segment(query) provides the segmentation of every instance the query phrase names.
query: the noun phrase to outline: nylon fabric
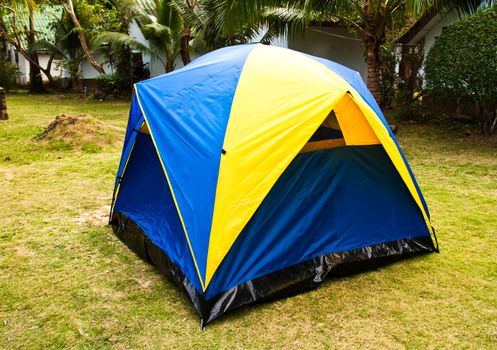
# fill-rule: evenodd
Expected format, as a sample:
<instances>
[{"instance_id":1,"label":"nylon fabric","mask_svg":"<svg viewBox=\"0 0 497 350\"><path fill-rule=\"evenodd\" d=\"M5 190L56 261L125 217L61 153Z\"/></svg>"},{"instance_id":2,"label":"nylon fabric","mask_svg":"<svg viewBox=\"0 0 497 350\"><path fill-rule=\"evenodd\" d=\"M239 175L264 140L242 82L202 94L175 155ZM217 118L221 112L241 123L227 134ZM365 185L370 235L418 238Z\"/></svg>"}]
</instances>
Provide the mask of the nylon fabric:
<instances>
[{"instance_id":1,"label":"nylon fabric","mask_svg":"<svg viewBox=\"0 0 497 350\"><path fill-rule=\"evenodd\" d=\"M321 63L331 69L349 83L352 87L360 96L365 103L374 111L385 127L393 140L409 174L423 207L427 217L430 218L429 208L428 207L412 170L399 144L389 126L381 110L358 72L356 72L340 64L318 57L307 55L309 57Z\"/></svg>"},{"instance_id":2,"label":"nylon fabric","mask_svg":"<svg viewBox=\"0 0 497 350\"><path fill-rule=\"evenodd\" d=\"M429 222L428 209L407 161L378 106L357 73L334 63L286 49L261 45L240 45L211 52L179 70L136 84L115 188L116 202L115 208L138 224L152 241L178 265L198 291L209 298L239 284L317 256L428 234L423 219ZM318 145L305 154L298 154L309 140L342 139L337 141L338 148L315 152ZM134 133L144 122L151 135ZM337 119L326 119L333 108ZM135 155L148 152L141 160ZM336 213L326 212L335 207Z\"/></svg>"},{"instance_id":3,"label":"nylon fabric","mask_svg":"<svg viewBox=\"0 0 497 350\"><path fill-rule=\"evenodd\" d=\"M398 169L406 185L409 189L419 206L427 222L431 226L429 210L413 173L395 137L375 100L362 79L358 73L346 67L331 61L313 56L307 55L309 57L324 65L333 71L345 80L351 87L350 92L357 104L361 109L378 138L386 148L390 157ZM379 125L378 120L383 126L383 128Z\"/></svg>"},{"instance_id":4,"label":"nylon fabric","mask_svg":"<svg viewBox=\"0 0 497 350\"><path fill-rule=\"evenodd\" d=\"M371 127L366 120L361 110L352 99L349 94L346 94L334 108L335 113L341 129L342 133L347 145L353 146L364 145L379 144L380 142Z\"/></svg>"},{"instance_id":5,"label":"nylon fabric","mask_svg":"<svg viewBox=\"0 0 497 350\"><path fill-rule=\"evenodd\" d=\"M137 101L135 92L134 91L132 98L131 106L129 116L121 157L115 181L113 193L113 203L111 203L111 208L110 210L112 215L113 208L115 201L118 197L121 185L120 180L125 170L136 139L136 132L133 131L143 122L143 116L140 109L138 101Z\"/></svg>"},{"instance_id":6,"label":"nylon fabric","mask_svg":"<svg viewBox=\"0 0 497 350\"><path fill-rule=\"evenodd\" d=\"M121 186L120 194L116 201L114 211L124 214L131 219L146 232L147 237L170 257L173 262L182 268L183 272L198 291L202 292L202 287L196 271L175 205L155 149L150 136L142 134L138 134Z\"/></svg>"},{"instance_id":7,"label":"nylon fabric","mask_svg":"<svg viewBox=\"0 0 497 350\"><path fill-rule=\"evenodd\" d=\"M255 46L248 45L234 47L213 53L182 70L140 83L135 86L141 108L157 149L184 227L185 234L191 246L193 258L196 263L201 280L204 280L205 266L218 172L223 140L239 76L247 56ZM201 69L206 64L209 69Z\"/></svg>"},{"instance_id":8,"label":"nylon fabric","mask_svg":"<svg viewBox=\"0 0 497 350\"><path fill-rule=\"evenodd\" d=\"M269 46L258 45L251 53L247 60L238 84L226 132L223 148L226 152L221 159L208 252L205 286L207 286L214 273L238 235L281 174L321 124L337 101L345 94L348 88L344 81L324 66L297 52Z\"/></svg>"},{"instance_id":9,"label":"nylon fabric","mask_svg":"<svg viewBox=\"0 0 497 350\"><path fill-rule=\"evenodd\" d=\"M423 201L419 194L411 173L406 165L405 159L399 151L398 145L391 136L391 132L390 128L386 128L378 116L361 97L357 92L351 91L350 93L356 103L363 113L364 116L385 149L400 175L410 192L427 222L431 225L428 213L425 211Z\"/></svg>"},{"instance_id":10,"label":"nylon fabric","mask_svg":"<svg viewBox=\"0 0 497 350\"><path fill-rule=\"evenodd\" d=\"M136 96L135 91L133 93L127 127L120 161L116 177L115 184L115 191L118 185L118 181L124 169L125 164L128 158L136 135L133 131L137 125L143 123L143 118Z\"/></svg>"},{"instance_id":11,"label":"nylon fabric","mask_svg":"<svg viewBox=\"0 0 497 350\"><path fill-rule=\"evenodd\" d=\"M298 155L278 180L237 239L214 276L207 290L208 299L237 285L321 255L345 251L397 240L429 235L428 229L416 204L386 152L381 145L343 147Z\"/></svg>"}]
</instances>

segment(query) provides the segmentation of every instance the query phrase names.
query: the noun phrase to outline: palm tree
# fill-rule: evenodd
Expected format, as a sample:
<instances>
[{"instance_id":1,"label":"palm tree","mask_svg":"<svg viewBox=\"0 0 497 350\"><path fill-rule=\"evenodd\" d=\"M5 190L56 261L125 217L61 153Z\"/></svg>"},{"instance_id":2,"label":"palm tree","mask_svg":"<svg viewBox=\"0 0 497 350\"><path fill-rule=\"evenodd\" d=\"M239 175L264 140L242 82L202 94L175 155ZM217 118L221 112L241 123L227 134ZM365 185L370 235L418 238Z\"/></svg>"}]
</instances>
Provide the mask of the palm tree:
<instances>
[{"instance_id":1,"label":"palm tree","mask_svg":"<svg viewBox=\"0 0 497 350\"><path fill-rule=\"evenodd\" d=\"M181 39L183 28L183 21L177 9L170 0L154 0L154 8L146 8L141 2L125 1L120 4L131 11L149 45L144 44L135 38L126 33L112 32L105 32L97 36L93 44L98 47L110 43L116 45L127 45L144 53L161 62L166 72L174 71L175 65L175 60L179 56L181 48Z\"/></svg>"},{"instance_id":2,"label":"palm tree","mask_svg":"<svg viewBox=\"0 0 497 350\"><path fill-rule=\"evenodd\" d=\"M262 37L261 42L268 43L277 36L283 33L290 24L288 21L282 22L280 18L267 16L266 8L262 6L256 6L253 12L245 11L240 8L244 1L236 1L202 0L194 2L192 7L192 0L173 0L174 4L178 10L184 22L184 28L186 28L189 34L188 39L193 41L193 46L198 52L207 51L231 45L245 43L260 35L262 31L266 31ZM182 50L187 50L183 46Z\"/></svg>"},{"instance_id":3,"label":"palm tree","mask_svg":"<svg viewBox=\"0 0 497 350\"><path fill-rule=\"evenodd\" d=\"M474 11L480 4L493 0L293 0L254 0L250 1L236 0L210 0L210 5L216 14L211 21L214 25L223 21L224 32L230 28L240 28L240 19L248 23L268 23L279 30L286 25L294 32L301 31L312 22L338 21L351 28L359 35L363 45L368 69L367 82L368 86L376 100L380 103L381 97L380 76L382 64L380 54L380 49L385 42L387 36L409 17L416 17L431 9L455 9L460 12L468 13Z\"/></svg>"},{"instance_id":4,"label":"palm tree","mask_svg":"<svg viewBox=\"0 0 497 350\"><path fill-rule=\"evenodd\" d=\"M123 33L109 32L100 34L95 41L95 45L102 45L107 43L127 45L149 55L162 63L166 72L173 70L175 60L180 56L184 65L190 63L190 49L199 52L205 52L221 47L247 42L256 37L264 27L266 31L261 41L267 43L272 39L283 32L289 24L276 17L264 17L266 10L263 4L269 5L269 1L252 0L251 7L247 8L244 0L154 0L152 8L144 6L141 1L124 0L120 3L134 13L134 17L148 42L148 46L140 42L136 38Z\"/></svg>"}]
</instances>

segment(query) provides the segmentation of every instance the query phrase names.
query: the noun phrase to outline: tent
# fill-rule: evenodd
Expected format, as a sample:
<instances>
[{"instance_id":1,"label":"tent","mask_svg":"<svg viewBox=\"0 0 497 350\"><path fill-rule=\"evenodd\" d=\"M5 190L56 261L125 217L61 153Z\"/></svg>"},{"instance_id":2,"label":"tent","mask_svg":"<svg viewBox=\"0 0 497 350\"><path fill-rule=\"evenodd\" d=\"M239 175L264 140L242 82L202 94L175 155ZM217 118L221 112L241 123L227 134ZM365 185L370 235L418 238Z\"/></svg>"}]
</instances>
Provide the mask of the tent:
<instances>
[{"instance_id":1,"label":"tent","mask_svg":"<svg viewBox=\"0 0 497 350\"><path fill-rule=\"evenodd\" d=\"M407 256L436 250L430 234L430 217L427 206L406 159L380 110L358 73L333 62L286 49L258 44L250 44L223 48L202 56L181 69L135 84L122 155L116 178L111 218L115 234L139 255L173 278L188 294L200 316L202 325L239 306L315 287L328 275L363 270L377 264Z\"/></svg>"}]
</instances>

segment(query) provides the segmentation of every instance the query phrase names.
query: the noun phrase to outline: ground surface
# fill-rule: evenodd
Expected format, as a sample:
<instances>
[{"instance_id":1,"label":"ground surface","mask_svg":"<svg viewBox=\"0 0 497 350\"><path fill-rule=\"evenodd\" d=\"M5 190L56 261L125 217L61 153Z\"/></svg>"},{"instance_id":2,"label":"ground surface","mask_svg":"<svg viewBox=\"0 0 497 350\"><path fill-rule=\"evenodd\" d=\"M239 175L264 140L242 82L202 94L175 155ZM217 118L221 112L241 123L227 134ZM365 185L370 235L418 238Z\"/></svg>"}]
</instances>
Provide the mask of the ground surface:
<instances>
[{"instance_id":1,"label":"ground surface","mask_svg":"<svg viewBox=\"0 0 497 350\"><path fill-rule=\"evenodd\" d=\"M113 145L91 145L78 150L64 143L41 143L32 139L59 114L88 114L114 128L125 127L128 102L110 102L80 101L77 96L37 96L8 95L10 121L0 123L0 349L33 348L132 348L284 348L288 349L315 348L497 348L497 145L460 130L449 131L445 126L401 124L398 137L405 150L429 205L441 245L441 254L433 254L401 262L376 271L327 282L315 291L271 303L245 308L215 322L202 333L198 331L198 319L190 304L175 287L138 258L114 237L105 222L121 146Z\"/></svg>"}]
</instances>

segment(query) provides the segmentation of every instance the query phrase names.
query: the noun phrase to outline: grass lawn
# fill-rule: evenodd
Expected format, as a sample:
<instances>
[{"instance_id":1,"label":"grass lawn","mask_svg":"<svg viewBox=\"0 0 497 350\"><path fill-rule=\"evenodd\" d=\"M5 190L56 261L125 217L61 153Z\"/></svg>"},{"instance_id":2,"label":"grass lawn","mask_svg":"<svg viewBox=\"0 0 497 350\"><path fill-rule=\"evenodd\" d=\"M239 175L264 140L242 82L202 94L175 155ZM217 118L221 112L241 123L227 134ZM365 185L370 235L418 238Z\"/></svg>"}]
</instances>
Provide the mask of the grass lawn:
<instances>
[{"instance_id":1,"label":"grass lawn","mask_svg":"<svg viewBox=\"0 0 497 350\"><path fill-rule=\"evenodd\" d=\"M8 98L10 120L0 124L0 349L33 348L115 348L119 349L164 348L284 348L289 349L322 348L497 348L497 143L442 126L402 123L398 136L428 202L441 246L441 252L404 261L375 271L327 282L315 291L271 303L243 308L209 325L205 332L198 332L198 318L189 302L172 283L163 278L115 238L105 221L120 153L120 143L76 150L65 144L42 144L32 139L57 115L86 113L124 133L129 102L110 102L82 101L76 96L30 96L26 94L10 94Z\"/></svg>"}]
</instances>

